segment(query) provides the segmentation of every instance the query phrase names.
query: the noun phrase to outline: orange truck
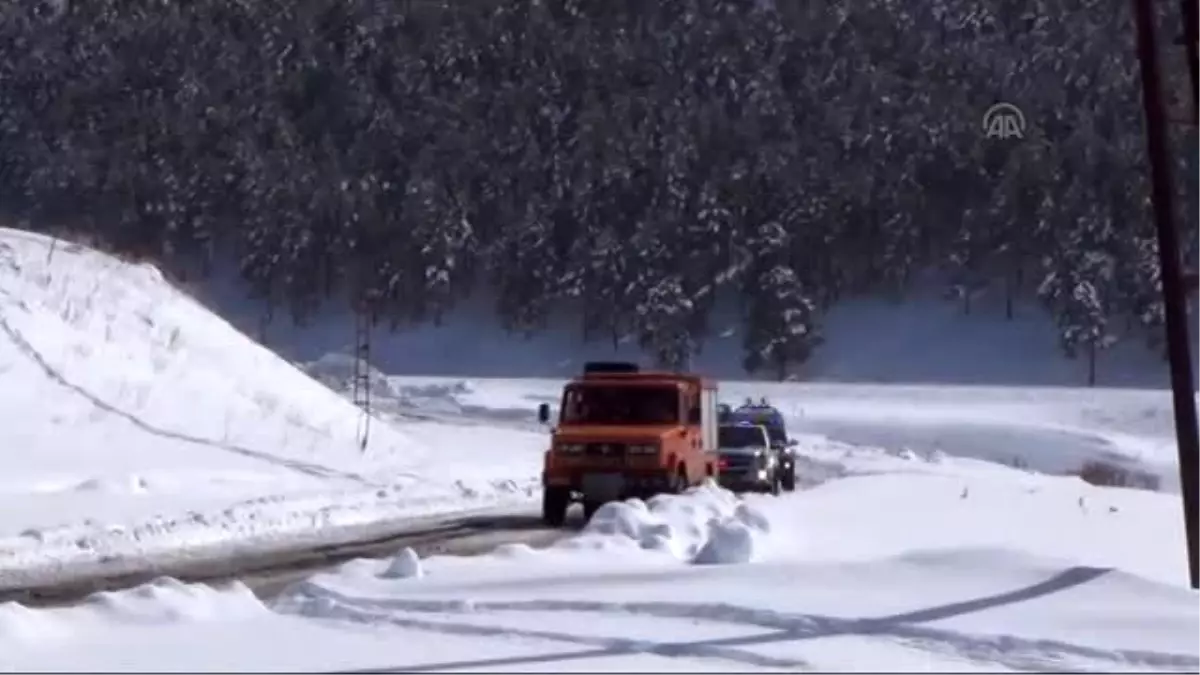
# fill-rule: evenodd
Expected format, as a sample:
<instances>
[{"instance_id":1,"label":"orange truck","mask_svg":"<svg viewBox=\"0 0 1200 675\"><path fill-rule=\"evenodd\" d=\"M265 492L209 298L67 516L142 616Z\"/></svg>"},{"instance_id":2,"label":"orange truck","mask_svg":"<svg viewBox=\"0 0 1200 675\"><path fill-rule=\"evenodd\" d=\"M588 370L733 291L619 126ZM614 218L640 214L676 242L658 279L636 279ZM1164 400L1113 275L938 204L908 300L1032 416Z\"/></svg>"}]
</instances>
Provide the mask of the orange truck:
<instances>
[{"instance_id":1,"label":"orange truck","mask_svg":"<svg viewBox=\"0 0 1200 675\"><path fill-rule=\"evenodd\" d=\"M634 363L593 362L585 364L583 373L564 385L557 423L553 426L551 447L545 452L543 475L543 520L552 527L562 526L571 503L582 502L585 519L590 519L600 505L610 501L679 492L718 475L718 435L717 382L692 374L643 371ZM543 402L537 410L540 423L551 423L550 405Z\"/></svg>"}]
</instances>

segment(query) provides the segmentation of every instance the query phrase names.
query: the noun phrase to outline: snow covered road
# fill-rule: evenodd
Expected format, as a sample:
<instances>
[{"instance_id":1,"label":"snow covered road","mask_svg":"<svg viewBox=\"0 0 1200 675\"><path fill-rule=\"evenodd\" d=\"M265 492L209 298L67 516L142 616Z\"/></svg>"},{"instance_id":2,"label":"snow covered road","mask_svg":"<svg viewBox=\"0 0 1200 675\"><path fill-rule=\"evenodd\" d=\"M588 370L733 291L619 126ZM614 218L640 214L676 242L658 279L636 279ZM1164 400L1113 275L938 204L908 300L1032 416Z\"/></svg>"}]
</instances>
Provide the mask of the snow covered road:
<instances>
[{"instance_id":1,"label":"snow covered road","mask_svg":"<svg viewBox=\"0 0 1200 675\"><path fill-rule=\"evenodd\" d=\"M270 600L292 583L351 559L388 557L408 547L423 555L475 555L489 552L501 545L520 544L540 548L558 541L583 524L579 522L569 523L566 529L551 529L542 525L539 514L529 511L488 511L479 515L407 520L394 525L396 531L374 537L349 535L348 541L275 552L248 547L243 552L230 556L175 564L168 568L144 568L121 574L106 569L93 576L75 576L66 581L56 579L46 585L0 588L0 602L18 602L26 606L64 606L83 600L95 592L129 589L167 576L184 582L218 584L236 580L244 584L259 597Z\"/></svg>"}]
</instances>

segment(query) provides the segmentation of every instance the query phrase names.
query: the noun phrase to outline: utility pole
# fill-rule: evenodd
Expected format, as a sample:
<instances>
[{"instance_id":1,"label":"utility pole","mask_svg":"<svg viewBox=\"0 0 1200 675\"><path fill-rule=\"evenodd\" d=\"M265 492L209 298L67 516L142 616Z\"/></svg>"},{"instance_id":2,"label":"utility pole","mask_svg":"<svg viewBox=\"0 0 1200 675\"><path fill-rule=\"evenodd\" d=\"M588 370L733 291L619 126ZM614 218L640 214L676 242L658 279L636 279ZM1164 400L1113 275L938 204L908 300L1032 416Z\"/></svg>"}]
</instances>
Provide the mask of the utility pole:
<instances>
[{"instance_id":1,"label":"utility pole","mask_svg":"<svg viewBox=\"0 0 1200 675\"><path fill-rule=\"evenodd\" d=\"M1190 100L1192 106L1193 120L1197 120L1200 111L1197 107L1197 97L1200 90L1200 82L1198 82L1198 50L1200 50L1200 11L1197 6L1197 0L1180 0L1181 12L1184 22L1184 29L1180 38L1187 53L1187 59L1192 88Z\"/></svg>"},{"instance_id":2,"label":"utility pole","mask_svg":"<svg viewBox=\"0 0 1200 675\"><path fill-rule=\"evenodd\" d=\"M1174 220L1173 189L1167 143L1166 117L1160 79L1155 11L1151 0L1133 0L1145 116L1147 146L1155 221L1161 270L1161 280L1176 435L1190 584L1192 589L1200 589L1200 551L1198 547L1197 512L1200 507L1197 490L1200 472L1197 414L1186 313L1186 292L1181 271L1179 236ZM1196 102L1195 78L1196 30L1196 0L1182 0L1186 46L1189 52L1193 89L1190 99L1194 111Z\"/></svg>"}]
</instances>

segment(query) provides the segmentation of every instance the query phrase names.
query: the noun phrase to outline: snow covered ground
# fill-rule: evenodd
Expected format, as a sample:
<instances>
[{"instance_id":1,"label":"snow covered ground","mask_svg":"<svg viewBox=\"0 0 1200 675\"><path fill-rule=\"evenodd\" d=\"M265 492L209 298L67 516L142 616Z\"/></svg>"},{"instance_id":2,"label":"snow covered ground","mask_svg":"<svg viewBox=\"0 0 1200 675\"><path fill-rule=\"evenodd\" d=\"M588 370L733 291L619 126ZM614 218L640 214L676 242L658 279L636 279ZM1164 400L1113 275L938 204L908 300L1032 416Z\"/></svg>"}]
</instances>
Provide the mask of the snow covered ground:
<instances>
[{"instance_id":1,"label":"snow covered ground","mask_svg":"<svg viewBox=\"0 0 1200 675\"><path fill-rule=\"evenodd\" d=\"M360 413L349 402L260 346L165 281L152 267L130 264L76 245L0 228L0 587L43 582L80 573L117 573L153 562L217 555L230 548L320 542L356 532L358 537L398 519L531 501L545 436L533 432L416 421L401 425L374 424L365 450L359 444Z\"/></svg>"},{"instance_id":2,"label":"snow covered ground","mask_svg":"<svg viewBox=\"0 0 1200 675\"><path fill-rule=\"evenodd\" d=\"M1034 469L1046 473L1075 473L1088 461L1098 460L1157 477L1163 490L1179 490L1170 392L1163 390L1032 387L720 382L721 399L737 406L746 398L766 398L792 419L795 429L828 436L842 442L886 448L896 453L946 453ZM535 407L543 401L558 406L562 379L472 379L425 377L385 377L389 403L381 403L397 414L433 419L469 419L478 423L520 429L535 429Z\"/></svg>"},{"instance_id":3,"label":"snow covered ground","mask_svg":"<svg viewBox=\"0 0 1200 675\"><path fill-rule=\"evenodd\" d=\"M606 507L581 534L542 552L509 545L486 557L355 561L262 602L241 586L211 588L166 580L57 610L0 605L0 670L305 670L392 667L426 670L1040 670L1200 670L1197 597L1186 588L1168 392L1158 390L784 384L722 383L723 399L766 396L782 408L801 437L800 471L806 490L781 497L735 498L718 489ZM165 282L157 272L40 237L0 229L0 586L225 552L324 540L423 515L496 508L532 510L545 435L533 422L536 404L557 401L561 381L374 376L382 416L365 451L358 445L359 415L346 399L241 334ZM1093 487L1066 474L1095 459L1160 476L1165 492ZM306 368L334 388L344 385L348 364L332 355Z\"/></svg>"},{"instance_id":4,"label":"snow covered ground","mask_svg":"<svg viewBox=\"0 0 1200 675\"><path fill-rule=\"evenodd\" d=\"M270 602L259 601L242 585L218 588L163 581L130 591L98 595L78 607L47 610L0 606L0 668L8 670L307 671L388 668L425 672L580 672L881 671L1194 672L1200 669L1200 619L1195 594L1186 588L1177 501L1166 494L1089 486L1074 478L1039 475L990 462L937 455L923 458L806 435L801 446L808 463L827 467L828 482L784 497L750 496L743 500L709 486L687 495L605 506L581 534L542 551L508 545L485 557L416 559L409 551L383 561L359 560L297 584Z\"/></svg>"}]
</instances>

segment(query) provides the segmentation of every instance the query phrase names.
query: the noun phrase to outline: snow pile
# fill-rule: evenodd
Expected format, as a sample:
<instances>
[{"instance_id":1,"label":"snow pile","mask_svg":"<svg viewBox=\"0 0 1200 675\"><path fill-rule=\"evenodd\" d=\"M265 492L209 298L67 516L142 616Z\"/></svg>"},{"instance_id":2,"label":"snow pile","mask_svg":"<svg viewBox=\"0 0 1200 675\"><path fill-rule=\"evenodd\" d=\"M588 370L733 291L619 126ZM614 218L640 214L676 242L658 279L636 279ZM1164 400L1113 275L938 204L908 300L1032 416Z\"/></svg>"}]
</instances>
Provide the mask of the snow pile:
<instances>
[{"instance_id":1,"label":"snow pile","mask_svg":"<svg viewBox=\"0 0 1200 675\"><path fill-rule=\"evenodd\" d=\"M85 633L117 624L150 628L160 628L166 625L226 622L261 617L271 611L244 585L236 582L219 588L201 584L185 584L177 580L165 577L128 590L95 593L77 605L59 608L31 609L12 602L0 605L0 644L17 644L37 641L74 639Z\"/></svg>"},{"instance_id":2,"label":"snow pile","mask_svg":"<svg viewBox=\"0 0 1200 675\"><path fill-rule=\"evenodd\" d=\"M63 611L76 611L99 624L108 623L115 620L150 625L160 625L166 623L191 623L235 620L262 614L268 610L243 583L235 582L223 588L215 588L201 584L185 584L172 578L164 577L150 583L125 591L97 593L80 605Z\"/></svg>"},{"instance_id":3,"label":"snow pile","mask_svg":"<svg viewBox=\"0 0 1200 675\"><path fill-rule=\"evenodd\" d=\"M647 501L636 499L608 503L600 507L579 536L558 544L561 548L584 549L638 548L643 550L667 553L680 560L701 564L739 564L755 560L758 541L770 532L770 524L763 514L728 491L710 481L681 495L658 495Z\"/></svg>"},{"instance_id":4,"label":"snow pile","mask_svg":"<svg viewBox=\"0 0 1200 675\"><path fill-rule=\"evenodd\" d=\"M0 644L27 643L63 636L67 631L60 630L62 627L48 611L31 609L14 602L0 603Z\"/></svg>"},{"instance_id":5,"label":"snow pile","mask_svg":"<svg viewBox=\"0 0 1200 675\"><path fill-rule=\"evenodd\" d=\"M405 547L402 551L392 558L388 565L380 574L380 578L393 579L421 578L425 575L419 556L411 547Z\"/></svg>"},{"instance_id":6,"label":"snow pile","mask_svg":"<svg viewBox=\"0 0 1200 675\"><path fill-rule=\"evenodd\" d=\"M542 397L531 398L527 381L487 382L487 394L480 395L480 386L474 381L395 377L387 379L394 399L384 404L386 409L404 419L426 419L518 429L544 434L545 428L536 418L536 402L542 402ZM556 402L561 391L561 381L551 384L556 390L549 398ZM497 397L497 387L501 388L505 393Z\"/></svg>"},{"instance_id":7,"label":"snow pile","mask_svg":"<svg viewBox=\"0 0 1200 675\"><path fill-rule=\"evenodd\" d=\"M768 519L745 503L739 504L731 518L710 520L706 541L693 558L695 564L736 564L750 562L755 557L757 537L770 532Z\"/></svg>"},{"instance_id":8,"label":"snow pile","mask_svg":"<svg viewBox=\"0 0 1200 675\"><path fill-rule=\"evenodd\" d=\"M334 391L348 392L353 391L356 372L356 357L342 352L331 352L314 361L303 364L304 371L317 380ZM373 394L387 395L391 393L391 387L385 374L374 366L368 364L362 374L366 376L367 382Z\"/></svg>"}]
</instances>

